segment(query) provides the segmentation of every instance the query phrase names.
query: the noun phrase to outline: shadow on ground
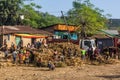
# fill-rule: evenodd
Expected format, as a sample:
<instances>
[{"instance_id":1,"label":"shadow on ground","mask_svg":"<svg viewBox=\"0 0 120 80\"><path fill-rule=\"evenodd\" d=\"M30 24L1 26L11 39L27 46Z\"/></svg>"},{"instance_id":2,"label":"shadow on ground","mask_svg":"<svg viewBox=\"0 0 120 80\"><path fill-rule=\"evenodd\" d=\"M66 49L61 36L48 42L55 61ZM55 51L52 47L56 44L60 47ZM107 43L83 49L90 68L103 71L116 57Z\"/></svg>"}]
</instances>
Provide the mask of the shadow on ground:
<instances>
[{"instance_id":1,"label":"shadow on ground","mask_svg":"<svg viewBox=\"0 0 120 80\"><path fill-rule=\"evenodd\" d=\"M35 69L29 68L25 68L22 70L28 70L32 71L30 70L35 71L51 71L47 68L33 68Z\"/></svg>"},{"instance_id":2,"label":"shadow on ground","mask_svg":"<svg viewBox=\"0 0 120 80\"><path fill-rule=\"evenodd\" d=\"M117 78L115 79L119 78L120 80L120 75L103 75L101 76L97 76L95 77L100 77L110 79L112 79Z\"/></svg>"}]
</instances>

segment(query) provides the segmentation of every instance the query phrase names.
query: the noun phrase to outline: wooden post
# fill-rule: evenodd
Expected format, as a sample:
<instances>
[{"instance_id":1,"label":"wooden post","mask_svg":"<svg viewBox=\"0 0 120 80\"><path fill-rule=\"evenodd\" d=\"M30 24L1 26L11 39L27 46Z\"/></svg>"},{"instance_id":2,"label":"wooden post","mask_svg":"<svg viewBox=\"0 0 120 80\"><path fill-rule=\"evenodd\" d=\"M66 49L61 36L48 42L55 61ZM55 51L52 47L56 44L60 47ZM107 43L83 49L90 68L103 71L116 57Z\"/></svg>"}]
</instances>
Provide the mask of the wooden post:
<instances>
[{"instance_id":1,"label":"wooden post","mask_svg":"<svg viewBox=\"0 0 120 80\"><path fill-rule=\"evenodd\" d=\"M64 19L65 24L66 24L68 35L68 42L69 44L70 40L69 37L70 39L70 34L67 22L65 17L64 16L63 11L62 10L61 13Z\"/></svg>"}]
</instances>

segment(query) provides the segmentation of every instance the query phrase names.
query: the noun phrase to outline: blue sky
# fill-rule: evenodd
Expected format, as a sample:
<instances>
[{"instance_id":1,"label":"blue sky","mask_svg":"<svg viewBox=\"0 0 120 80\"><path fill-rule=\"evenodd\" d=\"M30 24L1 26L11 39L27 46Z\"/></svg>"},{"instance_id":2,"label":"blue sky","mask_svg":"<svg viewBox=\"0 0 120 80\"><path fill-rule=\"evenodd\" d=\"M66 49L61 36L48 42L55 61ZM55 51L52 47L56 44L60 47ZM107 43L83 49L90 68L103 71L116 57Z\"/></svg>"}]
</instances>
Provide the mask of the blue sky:
<instances>
[{"instance_id":1,"label":"blue sky","mask_svg":"<svg viewBox=\"0 0 120 80\"><path fill-rule=\"evenodd\" d=\"M72 2L76 0L34 0L35 2L36 3L41 6L43 7L39 10L43 12L48 12L49 13L57 16L61 16L61 11L63 11L65 13L70 9L72 8ZM93 4L100 9L104 10L104 14L110 14L113 16L110 18L120 18L120 12L119 8L120 0L90 0L92 4Z\"/></svg>"}]
</instances>

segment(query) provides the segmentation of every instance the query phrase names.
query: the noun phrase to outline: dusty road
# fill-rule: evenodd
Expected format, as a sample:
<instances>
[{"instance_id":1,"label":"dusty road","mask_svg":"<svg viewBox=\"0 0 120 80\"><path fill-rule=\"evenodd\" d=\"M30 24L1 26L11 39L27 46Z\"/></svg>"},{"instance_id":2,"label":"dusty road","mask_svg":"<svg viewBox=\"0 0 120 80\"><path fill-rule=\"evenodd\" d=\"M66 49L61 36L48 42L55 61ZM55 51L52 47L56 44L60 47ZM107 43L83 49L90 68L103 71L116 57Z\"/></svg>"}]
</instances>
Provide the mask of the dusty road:
<instances>
[{"instance_id":1,"label":"dusty road","mask_svg":"<svg viewBox=\"0 0 120 80\"><path fill-rule=\"evenodd\" d=\"M85 65L84 67L80 68L70 67L60 68L56 68L56 70L52 71L48 71L48 69L46 68L29 67L22 67L18 66L10 67L6 67L0 68L0 80L120 80L120 62L119 64L109 65L102 65L98 66L92 65Z\"/></svg>"}]
</instances>

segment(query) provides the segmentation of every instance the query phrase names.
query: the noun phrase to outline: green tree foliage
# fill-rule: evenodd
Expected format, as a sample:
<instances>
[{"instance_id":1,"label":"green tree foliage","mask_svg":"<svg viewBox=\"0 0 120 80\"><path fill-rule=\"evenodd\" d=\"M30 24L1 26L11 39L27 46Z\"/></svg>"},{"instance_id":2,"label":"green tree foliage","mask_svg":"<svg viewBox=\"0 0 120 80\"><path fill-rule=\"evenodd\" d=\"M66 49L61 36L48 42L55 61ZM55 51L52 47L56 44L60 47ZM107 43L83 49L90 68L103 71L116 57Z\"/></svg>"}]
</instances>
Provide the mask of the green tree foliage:
<instances>
[{"instance_id":1,"label":"green tree foliage","mask_svg":"<svg viewBox=\"0 0 120 80\"><path fill-rule=\"evenodd\" d=\"M41 17L38 12L34 9L36 6L34 3L29 3L31 4L24 5L21 10L22 11L19 11L23 13L25 17L23 21L24 26L25 25L27 25L37 28L38 27L38 23L36 22L40 19L38 18L42 18ZM39 8L40 8L40 7L39 6Z\"/></svg>"},{"instance_id":2,"label":"green tree foliage","mask_svg":"<svg viewBox=\"0 0 120 80\"><path fill-rule=\"evenodd\" d=\"M15 24L20 25L18 24L33 26L31 27L38 28L48 26L59 23L62 23L62 20L59 18L55 16L51 15L47 13L44 13L39 11L41 7L41 6L34 4L36 3L25 4L24 2L28 1L32 1L30 0L0 0L0 22L1 20L0 25L17 25ZM24 20L21 20L20 18L20 14L23 14L24 16ZM35 0L32 0L33 1Z\"/></svg>"},{"instance_id":3,"label":"green tree foliage","mask_svg":"<svg viewBox=\"0 0 120 80\"><path fill-rule=\"evenodd\" d=\"M40 26L43 27L49 26L55 24L60 24L64 22L61 20L61 18L51 15L48 13L41 13L42 15L42 17L39 21Z\"/></svg>"},{"instance_id":4,"label":"green tree foliage","mask_svg":"<svg viewBox=\"0 0 120 80\"><path fill-rule=\"evenodd\" d=\"M24 15L25 14L24 24L27 25L29 25L35 28L39 28L48 26L59 23L62 23L62 20L59 18L55 16L48 14L50 13L45 13L37 11L38 8L38 11L41 7L40 6L33 3L26 5L24 5L21 11Z\"/></svg>"},{"instance_id":5,"label":"green tree foliage","mask_svg":"<svg viewBox=\"0 0 120 80\"><path fill-rule=\"evenodd\" d=\"M16 22L18 18L18 16L17 12L20 8L20 4L22 4L22 0L0 0L0 22L1 20L0 25L14 25Z\"/></svg>"},{"instance_id":6,"label":"green tree foliage","mask_svg":"<svg viewBox=\"0 0 120 80\"><path fill-rule=\"evenodd\" d=\"M78 0L73 2L73 7L72 9L68 11L68 20L69 24L75 25L79 26L79 28L83 36L86 36L86 34L90 34L88 35L95 33L97 29L101 29L105 28L105 24L107 20L105 16L103 15L102 14L103 10L98 9L100 8L95 8L93 4L91 4L89 0Z\"/></svg>"}]
</instances>

